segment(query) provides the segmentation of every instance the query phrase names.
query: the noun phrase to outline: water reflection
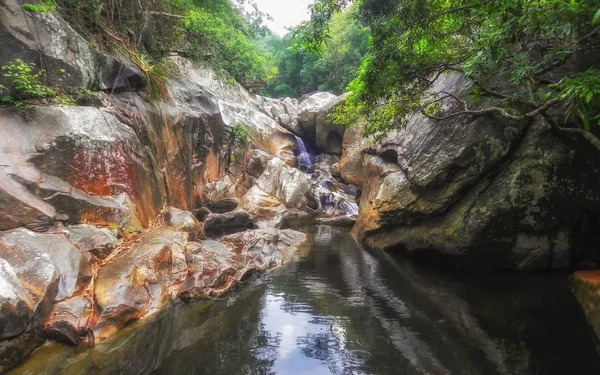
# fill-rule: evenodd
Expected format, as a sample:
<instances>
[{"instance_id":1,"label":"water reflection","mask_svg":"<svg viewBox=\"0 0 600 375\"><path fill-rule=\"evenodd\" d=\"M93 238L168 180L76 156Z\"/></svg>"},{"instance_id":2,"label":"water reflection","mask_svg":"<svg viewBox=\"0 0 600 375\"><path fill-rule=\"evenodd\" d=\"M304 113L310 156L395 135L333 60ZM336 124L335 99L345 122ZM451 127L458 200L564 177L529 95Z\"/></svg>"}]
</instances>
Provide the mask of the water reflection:
<instances>
[{"instance_id":1,"label":"water reflection","mask_svg":"<svg viewBox=\"0 0 600 375\"><path fill-rule=\"evenodd\" d=\"M128 328L116 342L100 345L92 350L75 350L53 345L45 347L15 373L77 374L81 373L166 374L434 374L535 374L600 373L600 361L586 323L566 285L564 274L488 274L468 275L428 270L386 254L360 250L345 228L323 227L312 228L311 240L301 261L250 282L222 300L189 305L179 304L154 321Z\"/></svg>"}]
</instances>

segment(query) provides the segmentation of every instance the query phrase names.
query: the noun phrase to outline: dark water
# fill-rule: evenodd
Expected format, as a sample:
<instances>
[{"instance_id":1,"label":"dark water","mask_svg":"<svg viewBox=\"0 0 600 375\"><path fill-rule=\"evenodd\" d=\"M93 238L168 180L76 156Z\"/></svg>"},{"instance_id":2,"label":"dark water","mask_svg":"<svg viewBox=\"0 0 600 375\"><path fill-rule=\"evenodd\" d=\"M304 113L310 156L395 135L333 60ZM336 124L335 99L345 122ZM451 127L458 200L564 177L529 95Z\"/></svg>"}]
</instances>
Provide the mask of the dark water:
<instances>
[{"instance_id":1,"label":"dark water","mask_svg":"<svg viewBox=\"0 0 600 375\"><path fill-rule=\"evenodd\" d=\"M92 350L66 348L55 344L43 347L15 373L81 374L142 374L406 374L600 374L600 361L592 336L574 299L568 291L565 274L482 274L469 276L429 270L379 252L361 251L344 229L325 227L312 228L311 243L297 263L250 281L222 300L202 302L190 305L179 303L153 321L127 328L115 342L98 345Z\"/></svg>"}]
</instances>

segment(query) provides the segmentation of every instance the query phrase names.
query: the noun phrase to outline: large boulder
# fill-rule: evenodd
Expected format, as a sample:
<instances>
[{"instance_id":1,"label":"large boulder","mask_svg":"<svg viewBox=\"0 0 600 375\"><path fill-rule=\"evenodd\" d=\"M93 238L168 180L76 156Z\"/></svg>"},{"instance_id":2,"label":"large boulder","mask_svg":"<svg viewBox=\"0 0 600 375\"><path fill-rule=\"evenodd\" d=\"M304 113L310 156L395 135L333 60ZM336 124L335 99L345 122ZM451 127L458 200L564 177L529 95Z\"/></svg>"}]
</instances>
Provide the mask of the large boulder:
<instances>
[{"instance_id":1,"label":"large boulder","mask_svg":"<svg viewBox=\"0 0 600 375\"><path fill-rule=\"evenodd\" d=\"M362 136L362 126L356 125L344 133L343 148L342 154L339 165L341 178L347 183L356 185L360 187L365 180L363 165L362 151L365 147L364 140Z\"/></svg>"},{"instance_id":2,"label":"large boulder","mask_svg":"<svg viewBox=\"0 0 600 375\"><path fill-rule=\"evenodd\" d=\"M307 194L310 192L311 184L310 178L306 174L295 168L291 168L278 158L273 158L268 162L264 172L256 182L256 186L265 192L277 198L282 203L288 207L293 208L305 208L308 204Z\"/></svg>"},{"instance_id":3,"label":"large boulder","mask_svg":"<svg viewBox=\"0 0 600 375\"><path fill-rule=\"evenodd\" d=\"M327 92L319 92L310 96L300 103L298 111L298 119L303 132L304 137L311 141L315 141L316 137L316 133L317 119L318 115L329 108L331 103L337 100L337 96Z\"/></svg>"},{"instance_id":4,"label":"large boulder","mask_svg":"<svg viewBox=\"0 0 600 375\"><path fill-rule=\"evenodd\" d=\"M346 130L344 126L336 123L331 117L330 115L334 113L338 106L345 102L347 94L336 98L323 105L317 113L315 121L315 143L320 152L332 154L341 155L343 150L343 143L345 131Z\"/></svg>"},{"instance_id":5,"label":"large boulder","mask_svg":"<svg viewBox=\"0 0 600 375\"><path fill-rule=\"evenodd\" d=\"M62 234L40 234L21 228L0 233L0 291L1 334L0 343L0 372L4 371L20 361L44 341L43 331L45 322L48 318L53 304L71 297L81 291L91 276L90 256L81 252Z\"/></svg>"},{"instance_id":6,"label":"large boulder","mask_svg":"<svg viewBox=\"0 0 600 375\"><path fill-rule=\"evenodd\" d=\"M101 341L106 339L126 325L145 316L151 315L160 311L170 303L176 296L176 292L178 287L187 275L188 270L184 252L188 239L188 233L179 231L172 227L162 227L148 231L125 255L115 259L100 269L95 284L95 299L99 313L94 330L96 340Z\"/></svg>"},{"instance_id":7,"label":"large boulder","mask_svg":"<svg viewBox=\"0 0 600 375\"><path fill-rule=\"evenodd\" d=\"M5 340L17 336L25 331L34 314L35 306L34 302L10 265L5 259L0 259L0 340Z\"/></svg>"},{"instance_id":8,"label":"large boulder","mask_svg":"<svg viewBox=\"0 0 600 375\"><path fill-rule=\"evenodd\" d=\"M599 207L600 194L595 187L600 181L600 168L597 164L598 142L592 135L568 130L556 133L544 122L522 123L510 121L497 117L458 117L439 123L416 114L407 124L406 128L391 135L374 149L366 150L363 160L365 167L360 216L352 232L371 247L386 249L402 249L412 255L430 260L452 261L469 266L514 269L541 269L567 266L570 261L570 252L576 244L581 215L591 207ZM459 93L466 83L461 77L450 76L437 83L451 92Z\"/></svg>"},{"instance_id":9,"label":"large boulder","mask_svg":"<svg viewBox=\"0 0 600 375\"><path fill-rule=\"evenodd\" d=\"M118 114L108 109L97 109L89 107L66 107L51 106L30 108L26 119L18 111L8 108L0 108L0 127L3 135L0 139L0 158L4 162L0 171L0 231L22 226L32 229L48 229L56 220L73 224L120 224L138 227L150 221L159 207L160 200L158 193L159 180L151 173L152 163L135 132L119 120Z\"/></svg>"}]
</instances>

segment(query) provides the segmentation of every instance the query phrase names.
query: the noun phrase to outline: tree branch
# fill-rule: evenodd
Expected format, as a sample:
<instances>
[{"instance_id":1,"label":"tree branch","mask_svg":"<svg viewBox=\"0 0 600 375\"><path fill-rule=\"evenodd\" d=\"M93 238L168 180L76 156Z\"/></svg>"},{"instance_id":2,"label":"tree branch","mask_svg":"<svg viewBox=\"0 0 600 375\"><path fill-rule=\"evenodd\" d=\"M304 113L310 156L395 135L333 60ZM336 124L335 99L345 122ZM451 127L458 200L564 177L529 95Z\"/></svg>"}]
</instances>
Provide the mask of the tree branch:
<instances>
[{"instance_id":1,"label":"tree branch","mask_svg":"<svg viewBox=\"0 0 600 375\"><path fill-rule=\"evenodd\" d=\"M560 102L560 101L556 98L548 101L543 105L532 111L520 116L512 115L502 108L496 107L491 107L479 110L470 110L467 108L465 102L465 110L454 112L441 116L427 114L424 108L419 104L420 111L423 115L431 119L438 120L444 120L463 115L480 116L488 114L498 114L508 119L519 121L529 119L541 114L545 113L548 109Z\"/></svg>"}]
</instances>

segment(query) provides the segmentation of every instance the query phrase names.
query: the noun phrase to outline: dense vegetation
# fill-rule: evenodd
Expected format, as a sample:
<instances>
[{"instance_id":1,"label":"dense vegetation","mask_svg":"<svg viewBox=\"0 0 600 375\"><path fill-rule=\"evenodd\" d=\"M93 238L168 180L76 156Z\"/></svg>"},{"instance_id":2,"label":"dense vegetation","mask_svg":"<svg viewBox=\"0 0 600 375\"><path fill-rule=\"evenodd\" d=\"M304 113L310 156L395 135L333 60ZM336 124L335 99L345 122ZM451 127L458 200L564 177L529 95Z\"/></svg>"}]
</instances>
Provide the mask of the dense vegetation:
<instances>
[{"instance_id":1,"label":"dense vegetation","mask_svg":"<svg viewBox=\"0 0 600 375\"><path fill-rule=\"evenodd\" d=\"M513 119L526 119L544 115L553 126L589 127L600 122L600 68L598 52L600 48L600 2L596 0L511 0L501 1L479 0L357 0L358 16L372 31L372 52L364 59L357 77L349 86L352 93L346 104L338 113L336 120L348 124L367 118L367 134L377 134L402 126L410 115L417 111L435 119L442 119L455 116L493 114ZM317 0L313 6L313 19L301 27L299 33L302 46L311 49L318 49L331 31L328 26L330 17L349 5L349 0ZM468 101L449 93L432 90L434 79L445 73L465 74L473 82ZM564 116L548 116L548 111L559 108Z\"/></svg>"},{"instance_id":2,"label":"dense vegetation","mask_svg":"<svg viewBox=\"0 0 600 375\"><path fill-rule=\"evenodd\" d=\"M351 10L347 12L335 14L328 23L332 35L317 53L309 50L295 48L293 36L293 31L282 38L271 33L262 39L261 43L270 57L270 67L269 85L262 93L275 97L297 97L316 91L328 91L338 94L343 93L350 82L354 77L364 57L369 49L369 29L362 26L358 20L355 10Z\"/></svg>"}]
</instances>

